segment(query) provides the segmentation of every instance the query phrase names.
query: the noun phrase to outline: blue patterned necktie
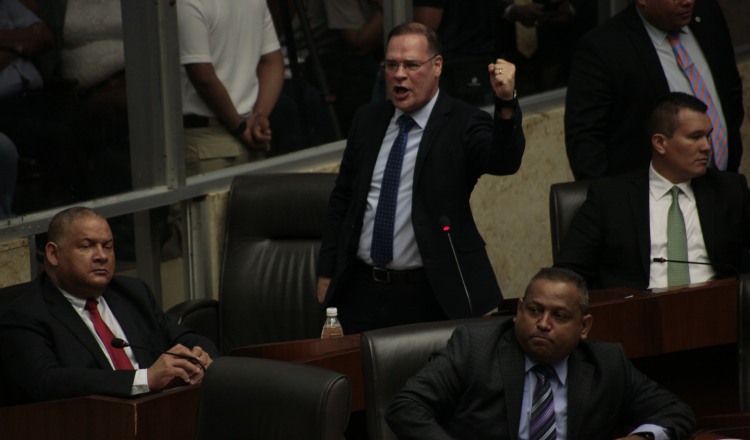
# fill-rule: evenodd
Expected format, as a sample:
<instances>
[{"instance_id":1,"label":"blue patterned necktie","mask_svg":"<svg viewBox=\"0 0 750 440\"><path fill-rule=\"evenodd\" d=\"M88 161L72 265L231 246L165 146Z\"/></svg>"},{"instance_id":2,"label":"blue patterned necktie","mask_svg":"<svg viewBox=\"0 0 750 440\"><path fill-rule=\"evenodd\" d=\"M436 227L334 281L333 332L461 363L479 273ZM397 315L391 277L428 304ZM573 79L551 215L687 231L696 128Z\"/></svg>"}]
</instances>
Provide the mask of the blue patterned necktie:
<instances>
[{"instance_id":1,"label":"blue patterned necktie","mask_svg":"<svg viewBox=\"0 0 750 440\"><path fill-rule=\"evenodd\" d=\"M710 94L707 86L697 67L682 44L679 42L679 32L670 32L667 37L670 43L678 64L690 83L694 96L700 99L707 107L707 113L713 125L713 130L711 137L713 162L717 169L722 170L726 170L727 166L727 157L728 153L726 132L719 116L718 110Z\"/></svg>"},{"instance_id":2,"label":"blue patterned necktie","mask_svg":"<svg viewBox=\"0 0 750 440\"><path fill-rule=\"evenodd\" d=\"M409 130L415 125L415 121L409 116L404 114L398 118L399 132L388 156L384 173L375 216L371 250L371 258L377 267L385 267L393 258L393 239L396 208L403 160L407 143Z\"/></svg>"},{"instance_id":3,"label":"blue patterned necktie","mask_svg":"<svg viewBox=\"0 0 750 440\"><path fill-rule=\"evenodd\" d=\"M683 214L679 205L679 195L681 191L679 187L673 186L670 191L672 198L672 202L668 211L667 226L667 257L669 260L688 261L688 252L686 228ZM668 286L674 286L690 284L690 276L688 264L669 261L667 266Z\"/></svg>"},{"instance_id":4,"label":"blue patterned necktie","mask_svg":"<svg viewBox=\"0 0 750 440\"><path fill-rule=\"evenodd\" d=\"M556 423L553 394L550 382L552 378L556 376L555 370L550 365L537 365L532 368L532 372L537 376L537 381L533 395L529 429L529 440L552 440L556 439Z\"/></svg>"}]
</instances>

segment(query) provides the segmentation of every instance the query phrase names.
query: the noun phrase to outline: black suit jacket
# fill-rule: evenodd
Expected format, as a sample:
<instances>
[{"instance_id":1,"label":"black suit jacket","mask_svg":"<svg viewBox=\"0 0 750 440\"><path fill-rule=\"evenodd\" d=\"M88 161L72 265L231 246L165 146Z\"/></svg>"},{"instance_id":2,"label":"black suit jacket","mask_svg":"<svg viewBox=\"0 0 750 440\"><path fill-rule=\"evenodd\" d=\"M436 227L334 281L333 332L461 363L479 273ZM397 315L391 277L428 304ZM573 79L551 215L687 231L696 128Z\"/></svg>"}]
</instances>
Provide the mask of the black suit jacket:
<instances>
[{"instance_id":1,"label":"black suit jacket","mask_svg":"<svg viewBox=\"0 0 750 440\"><path fill-rule=\"evenodd\" d=\"M414 175L411 218L420 254L430 283L445 314L451 318L470 317L469 308L448 238L443 231L439 219L444 215L450 219L453 242L472 301L474 315L479 316L496 307L503 298L485 249L485 244L476 227L469 203L470 194L481 174L505 175L515 173L520 165L525 146L525 140L521 126L522 115L517 105L513 120L493 119L484 111L454 99L441 92L430 116L418 150ZM395 109L390 101L363 106L357 113L349 135L335 186L330 199L330 205L320 253L318 275L332 277L325 304L333 298L355 260L373 171L385 132Z\"/></svg>"},{"instance_id":2,"label":"black suit jacket","mask_svg":"<svg viewBox=\"0 0 750 440\"><path fill-rule=\"evenodd\" d=\"M651 263L650 256L649 184L648 169L621 176L595 181L590 184L587 198L574 218L562 245L556 266L565 267L575 271L586 278L590 288L625 287L644 289L648 287ZM750 245L750 198L745 177L740 174L710 170L705 175L692 180L698 214L708 255L718 278L737 276L740 271L748 270L748 249Z\"/></svg>"},{"instance_id":3,"label":"black suit jacket","mask_svg":"<svg viewBox=\"0 0 750 440\"><path fill-rule=\"evenodd\" d=\"M577 180L616 175L639 169L650 162L651 152L650 142L645 130L646 119L656 100L670 91L656 52L634 4L630 4L626 9L582 38L577 47L567 88L565 118L566 148L571 169ZM696 2L692 21L689 26L699 44L711 70L725 116L728 139L728 170L737 172L742 154L740 129L744 116L742 100L742 85L729 32L723 15L715 0L701 0Z\"/></svg>"},{"instance_id":4,"label":"black suit jacket","mask_svg":"<svg viewBox=\"0 0 750 440\"><path fill-rule=\"evenodd\" d=\"M446 349L431 360L424 369L406 383L405 387L395 396L387 412L388 424L400 440L421 439L439 440L460 439L518 439L525 374L525 355L517 341L512 321L501 323L481 323L457 328L449 341ZM582 341L569 357L567 385L567 438L579 440L612 439L618 427L652 423L672 431L672 439L685 439L694 426L694 415L686 404L635 369L619 344Z\"/></svg>"},{"instance_id":5,"label":"black suit jacket","mask_svg":"<svg viewBox=\"0 0 750 440\"><path fill-rule=\"evenodd\" d=\"M130 396L135 372L122 370L114 371L87 326L48 276L43 275L25 285L25 292L0 314L0 403L15 404L96 394ZM131 345L151 348L158 353L134 348L134 353L140 368L149 368L162 352L179 343L191 348L199 344L214 358L220 353L212 342L175 323L162 312L146 284L137 279L115 276L103 295Z\"/></svg>"}]
</instances>

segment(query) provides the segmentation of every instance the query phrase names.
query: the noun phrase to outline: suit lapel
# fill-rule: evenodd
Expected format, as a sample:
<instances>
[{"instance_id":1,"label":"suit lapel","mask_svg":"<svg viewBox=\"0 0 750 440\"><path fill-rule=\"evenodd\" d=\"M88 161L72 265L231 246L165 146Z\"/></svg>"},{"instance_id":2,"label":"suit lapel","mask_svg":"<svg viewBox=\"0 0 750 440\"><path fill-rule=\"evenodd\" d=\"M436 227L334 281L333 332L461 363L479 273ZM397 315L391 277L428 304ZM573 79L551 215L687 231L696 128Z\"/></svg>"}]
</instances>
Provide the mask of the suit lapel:
<instances>
[{"instance_id":1,"label":"suit lapel","mask_svg":"<svg viewBox=\"0 0 750 440\"><path fill-rule=\"evenodd\" d=\"M664 94L670 91L668 83L652 41L633 3L631 4L627 18L628 38L630 39L636 55L650 82L653 86L658 95Z\"/></svg>"},{"instance_id":2,"label":"suit lapel","mask_svg":"<svg viewBox=\"0 0 750 440\"><path fill-rule=\"evenodd\" d=\"M59 322L68 329L71 333L92 355L102 369L112 368L110 364L93 335L80 316L51 280L47 279L42 289L42 293L50 314L56 318Z\"/></svg>"},{"instance_id":3,"label":"suit lapel","mask_svg":"<svg viewBox=\"0 0 750 440\"><path fill-rule=\"evenodd\" d=\"M120 291L113 289L110 285L103 295L110 309L116 318L125 335L126 341L135 346L143 346L148 347L152 345L144 338L145 336L139 331L136 322L133 305L129 303ZM144 353L144 350L132 349L140 366L152 364L152 358L150 353ZM143 357L148 355L148 359Z\"/></svg>"},{"instance_id":4,"label":"suit lapel","mask_svg":"<svg viewBox=\"0 0 750 440\"><path fill-rule=\"evenodd\" d=\"M509 438L517 438L521 415L521 410L523 398L523 390L525 375L525 358L523 353L515 338L515 330L506 331L498 346L501 372L501 376L506 394L506 406L507 406Z\"/></svg>"},{"instance_id":5,"label":"suit lapel","mask_svg":"<svg viewBox=\"0 0 750 440\"><path fill-rule=\"evenodd\" d=\"M648 168L631 175L632 177L627 189L628 193L628 199L630 204L635 232L638 239L638 247L641 267L647 286L650 272L650 257L651 253L650 232L650 200L648 180Z\"/></svg>"},{"instance_id":6,"label":"suit lapel","mask_svg":"<svg viewBox=\"0 0 750 440\"><path fill-rule=\"evenodd\" d=\"M702 176L692 180L691 185L693 190L704 242L710 261L717 262L715 244L715 230L716 224L714 214L716 210L716 195L714 189L709 183L706 176ZM712 173L709 169L708 173Z\"/></svg>"},{"instance_id":7,"label":"suit lapel","mask_svg":"<svg viewBox=\"0 0 750 440\"><path fill-rule=\"evenodd\" d=\"M580 438L580 433L584 422L585 416L588 412L587 403L592 392L594 374L593 365L583 360L576 350L570 356L568 363L568 376L567 380L568 398L568 428L567 438L572 439Z\"/></svg>"},{"instance_id":8,"label":"suit lapel","mask_svg":"<svg viewBox=\"0 0 750 440\"><path fill-rule=\"evenodd\" d=\"M701 14L703 11L701 7L702 2L696 2L693 18L688 26L693 34L706 60L709 69L712 69L712 66L720 66L724 64L720 58L721 50L715 50L716 44L711 44L716 40L710 33L712 28L716 29L716 23L706 25ZM714 78L717 79L717 74L712 72Z\"/></svg>"},{"instance_id":9,"label":"suit lapel","mask_svg":"<svg viewBox=\"0 0 750 440\"><path fill-rule=\"evenodd\" d=\"M420 177L422 168L427 156L432 148L438 143L436 139L442 128L448 124L450 112L452 106L450 100L444 92L440 92L433 108L422 136L418 150L415 166L414 175L414 187L416 188Z\"/></svg>"}]
</instances>

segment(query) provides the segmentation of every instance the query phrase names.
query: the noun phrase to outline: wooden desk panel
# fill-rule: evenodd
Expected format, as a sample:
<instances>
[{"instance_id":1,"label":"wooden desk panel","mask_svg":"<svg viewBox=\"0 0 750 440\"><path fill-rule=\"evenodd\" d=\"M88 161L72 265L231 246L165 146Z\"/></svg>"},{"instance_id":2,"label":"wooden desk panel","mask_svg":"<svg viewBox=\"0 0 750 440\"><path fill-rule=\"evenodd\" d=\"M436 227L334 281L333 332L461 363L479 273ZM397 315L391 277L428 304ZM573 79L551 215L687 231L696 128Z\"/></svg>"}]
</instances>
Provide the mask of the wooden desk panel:
<instances>
[{"instance_id":1,"label":"wooden desk panel","mask_svg":"<svg viewBox=\"0 0 750 440\"><path fill-rule=\"evenodd\" d=\"M719 345L737 343L737 281L730 279L704 283L682 288L657 291L651 293L630 289L609 289L592 291L590 295L590 310L594 317L594 323L589 337L596 340L620 342L630 358L638 358Z\"/></svg>"},{"instance_id":2,"label":"wooden desk panel","mask_svg":"<svg viewBox=\"0 0 750 440\"><path fill-rule=\"evenodd\" d=\"M231 356L258 357L313 365L346 374L350 377L352 385L352 412L365 409L363 377L362 373L360 351L360 334L354 335L346 335L342 338L326 339L314 339L255 345L236 349L231 352Z\"/></svg>"},{"instance_id":3,"label":"wooden desk panel","mask_svg":"<svg viewBox=\"0 0 750 440\"><path fill-rule=\"evenodd\" d=\"M136 398L121 398L102 396L92 396L0 408L0 427L3 439L34 439L149 440L154 439L183 440L193 438L199 393L199 385L192 385Z\"/></svg>"}]
</instances>

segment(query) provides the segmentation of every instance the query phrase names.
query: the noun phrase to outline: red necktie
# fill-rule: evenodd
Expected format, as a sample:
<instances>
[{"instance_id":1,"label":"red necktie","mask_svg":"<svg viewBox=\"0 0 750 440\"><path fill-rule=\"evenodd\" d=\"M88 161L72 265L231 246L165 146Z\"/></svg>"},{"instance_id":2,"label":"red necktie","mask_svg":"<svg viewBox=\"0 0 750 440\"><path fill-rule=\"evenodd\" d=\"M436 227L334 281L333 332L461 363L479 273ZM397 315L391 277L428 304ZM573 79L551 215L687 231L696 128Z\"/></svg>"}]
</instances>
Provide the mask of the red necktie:
<instances>
[{"instance_id":1,"label":"red necktie","mask_svg":"<svg viewBox=\"0 0 750 440\"><path fill-rule=\"evenodd\" d=\"M110 329L102 319L97 307L98 301L89 298L86 302L85 308L90 314L92 322L97 333L104 345L116 370L134 370L133 366L124 350L115 348L111 346L111 342L115 337Z\"/></svg>"}]
</instances>

